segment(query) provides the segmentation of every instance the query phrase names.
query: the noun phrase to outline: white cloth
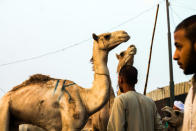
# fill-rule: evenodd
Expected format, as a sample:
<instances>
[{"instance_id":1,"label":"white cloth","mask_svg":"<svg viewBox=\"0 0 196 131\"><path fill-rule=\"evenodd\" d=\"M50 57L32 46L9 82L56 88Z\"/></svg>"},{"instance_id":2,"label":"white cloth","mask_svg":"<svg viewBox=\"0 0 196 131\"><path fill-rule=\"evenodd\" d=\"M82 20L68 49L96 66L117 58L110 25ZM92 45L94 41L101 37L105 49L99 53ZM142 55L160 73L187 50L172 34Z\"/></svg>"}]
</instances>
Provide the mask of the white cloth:
<instances>
[{"instance_id":1,"label":"white cloth","mask_svg":"<svg viewBox=\"0 0 196 131\"><path fill-rule=\"evenodd\" d=\"M180 101L174 101L174 106L178 108L183 112L184 112L184 104Z\"/></svg>"},{"instance_id":2,"label":"white cloth","mask_svg":"<svg viewBox=\"0 0 196 131\"><path fill-rule=\"evenodd\" d=\"M182 131L196 131L196 96L195 98L196 92L196 75L194 76L193 77L192 86L189 91L185 101L184 110L184 115L183 124Z\"/></svg>"},{"instance_id":3,"label":"white cloth","mask_svg":"<svg viewBox=\"0 0 196 131\"><path fill-rule=\"evenodd\" d=\"M163 126L161 120L160 115L158 114L156 106L153 100L141 94L134 91L129 91L129 92L122 94L119 96L115 98L114 103L112 109L112 113L111 113L107 128L108 131L152 131L163 130Z\"/></svg>"}]
</instances>

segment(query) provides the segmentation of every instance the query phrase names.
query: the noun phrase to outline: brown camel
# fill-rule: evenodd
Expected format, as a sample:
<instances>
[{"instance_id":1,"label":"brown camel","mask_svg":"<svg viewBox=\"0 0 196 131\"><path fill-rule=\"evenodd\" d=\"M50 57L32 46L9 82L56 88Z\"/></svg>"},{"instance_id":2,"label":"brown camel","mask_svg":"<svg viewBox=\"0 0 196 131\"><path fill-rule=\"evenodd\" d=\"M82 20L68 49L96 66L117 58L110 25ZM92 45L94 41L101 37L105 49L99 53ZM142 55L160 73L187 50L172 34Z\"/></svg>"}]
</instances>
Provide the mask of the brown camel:
<instances>
[{"instance_id":1,"label":"brown camel","mask_svg":"<svg viewBox=\"0 0 196 131\"><path fill-rule=\"evenodd\" d=\"M91 130L92 127L92 130L95 131L106 131L107 129L107 125L111 111L115 96L112 86L110 89L110 98L106 105L100 110L91 116L91 119L86 123L90 123L91 122L91 128L88 128L90 127L89 125L85 126L83 130ZM133 62L134 56L136 53L136 47L134 45L130 45L127 49L127 50L123 51L119 54L120 55L116 54L117 58L119 61L117 69L117 73L119 73L120 69L125 65L133 65Z\"/></svg>"},{"instance_id":2,"label":"brown camel","mask_svg":"<svg viewBox=\"0 0 196 131\"><path fill-rule=\"evenodd\" d=\"M129 41L130 36L124 31L117 31L110 33L106 33L96 36L98 35L93 34L94 43L93 46L93 56L94 78L92 88L83 88L78 85L72 81L52 78L48 76L43 75L39 74L31 76L30 79L15 87L10 91L4 95L0 101L0 127L1 131L13 131L18 130L18 125L23 123L28 124L32 124L40 127L48 131L77 131L81 130L86 123L89 117L103 107L107 102L109 98L109 91L111 86L111 82L107 65L108 57L108 53L113 49L123 42Z\"/></svg>"},{"instance_id":3,"label":"brown camel","mask_svg":"<svg viewBox=\"0 0 196 131\"><path fill-rule=\"evenodd\" d=\"M160 110L162 110L162 112L166 115L163 119L162 118L163 122L167 122L169 127L165 130L170 131L181 131L183 120L184 113L178 110L174 110L174 109L168 106L166 106Z\"/></svg>"},{"instance_id":4,"label":"brown camel","mask_svg":"<svg viewBox=\"0 0 196 131\"><path fill-rule=\"evenodd\" d=\"M123 51L118 55L117 53L116 56L119 61L117 68L117 72L118 74L120 70L123 66L128 65L133 65L134 59L134 55L135 55L137 50L135 46L136 45L131 45L126 49L128 50Z\"/></svg>"}]
</instances>

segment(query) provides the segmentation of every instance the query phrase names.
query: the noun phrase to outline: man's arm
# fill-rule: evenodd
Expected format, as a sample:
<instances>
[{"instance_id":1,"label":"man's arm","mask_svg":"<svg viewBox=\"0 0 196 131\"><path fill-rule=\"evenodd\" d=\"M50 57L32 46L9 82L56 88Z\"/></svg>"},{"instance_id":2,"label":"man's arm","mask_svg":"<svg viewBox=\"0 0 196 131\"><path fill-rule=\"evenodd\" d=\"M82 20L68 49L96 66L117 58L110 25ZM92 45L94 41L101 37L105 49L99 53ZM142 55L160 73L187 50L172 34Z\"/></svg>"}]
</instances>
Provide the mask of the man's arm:
<instances>
[{"instance_id":1,"label":"man's arm","mask_svg":"<svg viewBox=\"0 0 196 131\"><path fill-rule=\"evenodd\" d=\"M123 102L120 97L116 97L114 101L113 108L112 106L112 111L110 116L107 128L108 131L125 131L125 110Z\"/></svg>"}]
</instances>

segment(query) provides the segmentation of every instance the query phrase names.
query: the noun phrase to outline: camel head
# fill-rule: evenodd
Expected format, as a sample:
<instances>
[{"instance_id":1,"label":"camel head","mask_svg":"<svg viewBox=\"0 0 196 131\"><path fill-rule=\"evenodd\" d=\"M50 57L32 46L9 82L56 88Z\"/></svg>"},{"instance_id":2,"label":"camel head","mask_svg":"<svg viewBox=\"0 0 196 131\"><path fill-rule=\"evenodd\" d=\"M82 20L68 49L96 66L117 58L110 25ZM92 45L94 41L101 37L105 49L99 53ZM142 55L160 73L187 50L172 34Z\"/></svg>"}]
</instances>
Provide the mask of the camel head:
<instances>
[{"instance_id":1,"label":"camel head","mask_svg":"<svg viewBox=\"0 0 196 131\"><path fill-rule=\"evenodd\" d=\"M160 110L165 114L165 116L162 120L166 122L169 122L167 123L173 127L178 127L182 126L183 118L184 113L178 110L172 110L174 109L168 106L166 106Z\"/></svg>"},{"instance_id":2,"label":"camel head","mask_svg":"<svg viewBox=\"0 0 196 131\"><path fill-rule=\"evenodd\" d=\"M110 51L115 48L122 43L128 41L130 37L127 32L123 31L117 31L115 32L109 33L105 33L98 35L94 34L92 35L94 40L93 49L93 55L90 61L92 62L93 66L93 70L97 73L100 68L102 71L100 64L107 63L108 55L109 51ZM104 71L107 72L109 71ZM110 73L105 73L108 74Z\"/></svg>"},{"instance_id":3,"label":"camel head","mask_svg":"<svg viewBox=\"0 0 196 131\"><path fill-rule=\"evenodd\" d=\"M120 44L124 42L127 42L128 41L130 37L127 33L128 32L122 31L118 31L110 33L105 33L98 35L97 35L93 33L94 44L98 44L97 45L100 50L104 50L109 51L113 49L119 45Z\"/></svg>"},{"instance_id":4,"label":"camel head","mask_svg":"<svg viewBox=\"0 0 196 131\"><path fill-rule=\"evenodd\" d=\"M127 49L128 50L123 51L118 55L117 53L116 56L119 61L117 69L118 74L120 70L124 65L133 65L134 57L135 53L136 55L136 50L137 50L135 46L134 45L130 45Z\"/></svg>"}]
</instances>

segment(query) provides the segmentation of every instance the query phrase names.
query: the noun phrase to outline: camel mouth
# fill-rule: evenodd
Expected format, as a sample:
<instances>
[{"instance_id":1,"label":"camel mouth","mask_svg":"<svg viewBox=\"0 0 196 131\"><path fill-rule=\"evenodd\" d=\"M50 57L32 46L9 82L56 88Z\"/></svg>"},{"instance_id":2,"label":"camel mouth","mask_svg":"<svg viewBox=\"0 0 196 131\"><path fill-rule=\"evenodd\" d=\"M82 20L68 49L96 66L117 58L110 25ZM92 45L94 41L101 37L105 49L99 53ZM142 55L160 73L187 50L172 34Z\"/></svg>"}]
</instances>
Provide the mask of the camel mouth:
<instances>
[{"instance_id":1,"label":"camel mouth","mask_svg":"<svg viewBox=\"0 0 196 131\"><path fill-rule=\"evenodd\" d=\"M136 50L132 51L131 51L129 55L131 56L136 54Z\"/></svg>"},{"instance_id":2,"label":"camel mouth","mask_svg":"<svg viewBox=\"0 0 196 131\"><path fill-rule=\"evenodd\" d=\"M128 35L118 37L124 42L127 42L130 38L131 37L127 34Z\"/></svg>"},{"instance_id":3,"label":"camel mouth","mask_svg":"<svg viewBox=\"0 0 196 131\"><path fill-rule=\"evenodd\" d=\"M162 119L163 121L167 121L168 122L171 118L171 113L169 112L164 112L164 117Z\"/></svg>"},{"instance_id":4,"label":"camel mouth","mask_svg":"<svg viewBox=\"0 0 196 131\"><path fill-rule=\"evenodd\" d=\"M127 42L130 38L129 34L128 36L125 37L125 41Z\"/></svg>"},{"instance_id":5,"label":"camel mouth","mask_svg":"<svg viewBox=\"0 0 196 131\"><path fill-rule=\"evenodd\" d=\"M120 44L128 41L130 37L128 36L126 37L120 37L120 40L118 41L113 45L109 46L108 49L109 51L115 48L120 45Z\"/></svg>"},{"instance_id":6,"label":"camel mouth","mask_svg":"<svg viewBox=\"0 0 196 131\"><path fill-rule=\"evenodd\" d=\"M132 47L128 49L129 51L129 55L132 56L130 55L135 55L137 51L138 50L134 47Z\"/></svg>"},{"instance_id":7,"label":"camel mouth","mask_svg":"<svg viewBox=\"0 0 196 131\"><path fill-rule=\"evenodd\" d=\"M110 50L115 48L120 44L126 42L130 39L130 37L127 33L127 35L121 36L119 37L119 41L116 42L116 44L109 48Z\"/></svg>"},{"instance_id":8,"label":"camel mouth","mask_svg":"<svg viewBox=\"0 0 196 131\"><path fill-rule=\"evenodd\" d=\"M170 107L169 109L166 107L165 107L160 110L163 112L164 116L162 119L164 121L169 121L171 119L172 115L170 109L169 111Z\"/></svg>"},{"instance_id":9,"label":"camel mouth","mask_svg":"<svg viewBox=\"0 0 196 131\"><path fill-rule=\"evenodd\" d=\"M128 33L124 31L122 31L118 38L123 41L126 42L130 39L130 37Z\"/></svg>"}]
</instances>

